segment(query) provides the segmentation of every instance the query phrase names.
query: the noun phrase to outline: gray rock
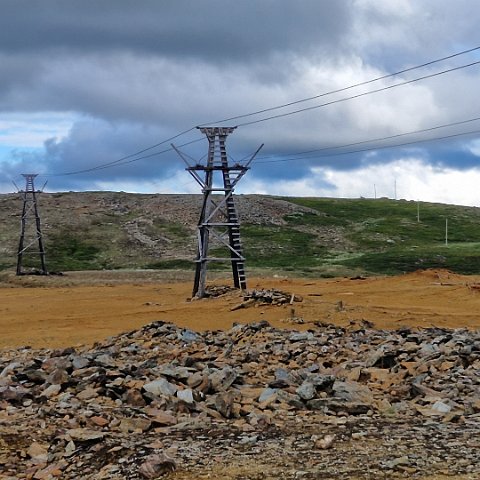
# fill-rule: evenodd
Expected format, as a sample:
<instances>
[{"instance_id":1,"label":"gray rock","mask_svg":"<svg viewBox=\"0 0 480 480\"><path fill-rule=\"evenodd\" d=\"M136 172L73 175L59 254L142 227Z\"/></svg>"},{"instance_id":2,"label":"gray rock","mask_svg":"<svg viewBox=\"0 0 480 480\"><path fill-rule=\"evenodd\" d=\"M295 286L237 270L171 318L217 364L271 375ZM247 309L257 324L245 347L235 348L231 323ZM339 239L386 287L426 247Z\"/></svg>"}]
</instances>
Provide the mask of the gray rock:
<instances>
[{"instance_id":1,"label":"gray rock","mask_svg":"<svg viewBox=\"0 0 480 480\"><path fill-rule=\"evenodd\" d=\"M210 379L212 389L217 392L225 391L227 389L234 383L237 378L237 372L233 368L228 366L219 371L215 372L209 376L209 381Z\"/></svg>"},{"instance_id":2,"label":"gray rock","mask_svg":"<svg viewBox=\"0 0 480 480\"><path fill-rule=\"evenodd\" d=\"M276 394L277 394L277 398L279 402L284 402L293 407L300 410L305 408L305 406L301 399L298 395L290 393L286 391L279 389Z\"/></svg>"},{"instance_id":3,"label":"gray rock","mask_svg":"<svg viewBox=\"0 0 480 480\"><path fill-rule=\"evenodd\" d=\"M0 387L0 400L5 400L8 402L14 403L23 401L23 399L32 395L29 389L19 386L16 387L12 386L8 386L6 387Z\"/></svg>"},{"instance_id":4,"label":"gray rock","mask_svg":"<svg viewBox=\"0 0 480 480\"><path fill-rule=\"evenodd\" d=\"M316 394L316 390L314 385L310 382L309 381L305 381L296 389L296 393L304 400L310 400L314 398Z\"/></svg>"},{"instance_id":5,"label":"gray rock","mask_svg":"<svg viewBox=\"0 0 480 480\"><path fill-rule=\"evenodd\" d=\"M332 387L335 381L335 376L331 375L313 375L313 374L308 377L308 381L313 384L317 391L319 390L322 391L328 390L331 386Z\"/></svg>"},{"instance_id":6,"label":"gray rock","mask_svg":"<svg viewBox=\"0 0 480 480\"><path fill-rule=\"evenodd\" d=\"M144 384L143 389L148 392L156 396L173 396L177 391L177 387L163 378Z\"/></svg>"},{"instance_id":7,"label":"gray rock","mask_svg":"<svg viewBox=\"0 0 480 480\"><path fill-rule=\"evenodd\" d=\"M335 381L332 389L334 397L348 402L359 403L369 405L373 404L373 393L367 386L354 382L344 381L346 382L339 381Z\"/></svg>"},{"instance_id":8,"label":"gray rock","mask_svg":"<svg viewBox=\"0 0 480 480\"><path fill-rule=\"evenodd\" d=\"M48 398L54 397L54 396L58 395L61 390L61 385L55 384L56 385L51 385L41 392L41 396Z\"/></svg>"},{"instance_id":9,"label":"gray rock","mask_svg":"<svg viewBox=\"0 0 480 480\"><path fill-rule=\"evenodd\" d=\"M310 340L314 338L314 337L313 333L309 332L295 332L290 335L289 340L292 342L296 342Z\"/></svg>"},{"instance_id":10,"label":"gray rock","mask_svg":"<svg viewBox=\"0 0 480 480\"><path fill-rule=\"evenodd\" d=\"M234 396L231 392L226 393L221 393L216 396L215 403L215 408L222 416L226 418L230 418L233 416Z\"/></svg>"},{"instance_id":11,"label":"gray rock","mask_svg":"<svg viewBox=\"0 0 480 480\"><path fill-rule=\"evenodd\" d=\"M452 409L452 407L440 400L437 400L431 407L432 410L439 413L444 414L449 413Z\"/></svg>"},{"instance_id":12,"label":"gray rock","mask_svg":"<svg viewBox=\"0 0 480 480\"><path fill-rule=\"evenodd\" d=\"M90 363L90 361L86 358L81 356L75 355L71 357L71 361L74 368L75 369L82 369L87 367Z\"/></svg>"},{"instance_id":13,"label":"gray rock","mask_svg":"<svg viewBox=\"0 0 480 480\"><path fill-rule=\"evenodd\" d=\"M191 389L185 389L183 390L177 390L176 394L179 399L189 404L193 404L194 402L193 393Z\"/></svg>"},{"instance_id":14,"label":"gray rock","mask_svg":"<svg viewBox=\"0 0 480 480\"><path fill-rule=\"evenodd\" d=\"M105 437L105 433L85 428L76 428L74 429L70 429L66 431L66 435L68 439L77 442L82 442L99 441Z\"/></svg>"},{"instance_id":15,"label":"gray rock","mask_svg":"<svg viewBox=\"0 0 480 480\"><path fill-rule=\"evenodd\" d=\"M52 384L53 385L60 385L68 382L70 377L68 373L65 370L61 369L55 369L53 372L48 375L46 379L48 383Z\"/></svg>"},{"instance_id":16,"label":"gray rock","mask_svg":"<svg viewBox=\"0 0 480 480\"><path fill-rule=\"evenodd\" d=\"M96 363L107 367L113 367L115 366L115 362L113 358L110 355L106 354L101 354L95 358Z\"/></svg>"},{"instance_id":17,"label":"gray rock","mask_svg":"<svg viewBox=\"0 0 480 480\"><path fill-rule=\"evenodd\" d=\"M263 403L272 400L272 399L277 393L277 389L273 388L267 388L262 391L262 392L259 397L258 400L259 403Z\"/></svg>"},{"instance_id":18,"label":"gray rock","mask_svg":"<svg viewBox=\"0 0 480 480\"><path fill-rule=\"evenodd\" d=\"M22 364L18 362L13 362L4 367L0 374L0 378L3 378L8 376L12 373L17 369L23 366L22 365Z\"/></svg>"},{"instance_id":19,"label":"gray rock","mask_svg":"<svg viewBox=\"0 0 480 480\"><path fill-rule=\"evenodd\" d=\"M201 340L201 337L195 332L191 330L185 330L181 333L180 338L181 340L186 343L190 343L195 342Z\"/></svg>"}]
</instances>

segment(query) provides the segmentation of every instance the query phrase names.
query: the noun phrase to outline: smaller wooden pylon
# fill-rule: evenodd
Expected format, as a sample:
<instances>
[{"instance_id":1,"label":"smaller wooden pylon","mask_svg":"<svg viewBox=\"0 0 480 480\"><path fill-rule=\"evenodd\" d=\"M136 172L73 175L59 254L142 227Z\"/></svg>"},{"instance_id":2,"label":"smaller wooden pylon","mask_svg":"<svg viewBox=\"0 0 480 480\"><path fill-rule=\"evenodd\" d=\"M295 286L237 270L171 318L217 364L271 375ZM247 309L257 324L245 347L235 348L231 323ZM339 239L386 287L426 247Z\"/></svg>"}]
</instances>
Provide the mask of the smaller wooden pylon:
<instances>
[{"instance_id":1,"label":"smaller wooden pylon","mask_svg":"<svg viewBox=\"0 0 480 480\"><path fill-rule=\"evenodd\" d=\"M16 274L21 275L26 273L23 268L23 263L24 255L39 255L40 261L40 269L35 272L44 275L48 275L45 258L45 252L41 229L41 222L38 209L36 194L40 192L35 190L34 181L37 174L22 174L26 181L26 186L24 191L20 191L23 199L23 204L21 220L21 230L18 248ZM33 224L33 229L29 229L29 224Z\"/></svg>"}]
</instances>

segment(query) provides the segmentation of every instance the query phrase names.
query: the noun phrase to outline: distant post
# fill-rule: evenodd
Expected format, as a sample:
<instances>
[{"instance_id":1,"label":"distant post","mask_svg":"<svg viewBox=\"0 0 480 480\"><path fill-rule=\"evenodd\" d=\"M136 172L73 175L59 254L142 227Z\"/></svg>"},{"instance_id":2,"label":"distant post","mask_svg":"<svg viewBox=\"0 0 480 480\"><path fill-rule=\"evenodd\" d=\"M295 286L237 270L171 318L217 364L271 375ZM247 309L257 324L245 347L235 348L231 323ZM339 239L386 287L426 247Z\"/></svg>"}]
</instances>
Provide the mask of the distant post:
<instances>
[{"instance_id":1,"label":"distant post","mask_svg":"<svg viewBox=\"0 0 480 480\"><path fill-rule=\"evenodd\" d=\"M25 191L21 191L23 200L23 204L21 220L21 230L18 248L16 274L21 275L25 273L23 270L23 263L24 255L28 254L39 255L40 259L40 268L39 273L43 275L48 275L45 259L45 251L42 237L40 216L39 215L36 197L36 192L34 184L34 180L37 174L22 174L26 181Z\"/></svg>"},{"instance_id":2,"label":"distant post","mask_svg":"<svg viewBox=\"0 0 480 480\"><path fill-rule=\"evenodd\" d=\"M448 245L448 218L446 218L445 221L445 245Z\"/></svg>"}]
</instances>

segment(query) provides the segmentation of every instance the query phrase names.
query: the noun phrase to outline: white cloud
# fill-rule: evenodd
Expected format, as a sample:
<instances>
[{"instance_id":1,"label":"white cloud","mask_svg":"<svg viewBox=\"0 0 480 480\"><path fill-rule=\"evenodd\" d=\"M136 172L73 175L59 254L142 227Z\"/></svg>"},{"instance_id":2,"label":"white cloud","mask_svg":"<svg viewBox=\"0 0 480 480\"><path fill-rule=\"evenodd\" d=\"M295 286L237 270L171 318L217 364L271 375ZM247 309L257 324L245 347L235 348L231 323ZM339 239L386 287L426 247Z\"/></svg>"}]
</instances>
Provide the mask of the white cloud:
<instances>
[{"instance_id":1,"label":"white cloud","mask_svg":"<svg viewBox=\"0 0 480 480\"><path fill-rule=\"evenodd\" d=\"M338 171L328 167L315 167L311 169L311 175L307 178L292 181L282 180L275 182L265 182L254 179L239 188L242 193L250 193L257 192L276 195L356 198L363 197L369 198L386 196L384 197L395 198L395 188L397 199L402 199L476 206L480 206L480 195L478 191L478 186L480 182L480 168L473 168L466 170L458 170L451 168L441 168L435 167L418 158L412 157L400 159L386 164L372 164L348 171ZM326 182L332 186L325 186Z\"/></svg>"},{"instance_id":2,"label":"white cloud","mask_svg":"<svg viewBox=\"0 0 480 480\"><path fill-rule=\"evenodd\" d=\"M474 140L467 145L466 145L465 149L471 153L478 157L480 157L480 140Z\"/></svg>"},{"instance_id":3,"label":"white cloud","mask_svg":"<svg viewBox=\"0 0 480 480\"><path fill-rule=\"evenodd\" d=\"M52 137L61 138L67 135L74 121L78 119L80 115L67 112L45 112L23 113L18 112L16 113L3 113L0 122L0 147L21 148L38 148L42 147L45 140Z\"/></svg>"}]
</instances>

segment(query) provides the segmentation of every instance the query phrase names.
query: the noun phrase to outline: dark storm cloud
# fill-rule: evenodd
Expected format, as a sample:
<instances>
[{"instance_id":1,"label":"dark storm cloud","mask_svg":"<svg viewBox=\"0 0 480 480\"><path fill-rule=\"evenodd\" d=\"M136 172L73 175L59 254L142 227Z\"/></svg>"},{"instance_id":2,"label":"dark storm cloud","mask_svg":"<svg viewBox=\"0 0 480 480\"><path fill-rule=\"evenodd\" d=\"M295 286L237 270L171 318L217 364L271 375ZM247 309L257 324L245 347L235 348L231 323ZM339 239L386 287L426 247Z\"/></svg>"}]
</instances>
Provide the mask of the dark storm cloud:
<instances>
[{"instance_id":1,"label":"dark storm cloud","mask_svg":"<svg viewBox=\"0 0 480 480\"><path fill-rule=\"evenodd\" d=\"M48 139L45 143L45 152L36 158L43 164L43 172L53 177L81 170L87 170L94 167L112 162L120 164L112 175L112 169L99 169L91 173L87 172L83 175L91 180L109 180L113 178L126 178L135 179L151 176L160 176L168 174L172 167L179 163L178 156L172 153L159 155L151 155L169 148L168 144L147 151L135 156L129 157L132 153L138 151L138 145L152 145L157 133L150 128L139 125L122 123L114 125L110 123L97 120L76 122L67 137L62 139ZM147 157L136 161L140 157Z\"/></svg>"},{"instance_id":2,"label":"dark storm cloud","mask_svg":"<svg viewBox=\"0 0 480 480\"><path fill-rule=\"evenodd\" d=\"M329 54L342 48L352 20L348 2L304 0L299 2L285 0L245 1L221 0L130 1L44 0L35 3L28 0L0 0L0 60L3 68L0 77L0 109L4 111L72 111L104 119L168 125L173 129L211 118L230 115L245 99L239 98L238 85L253 86L249 93L252 107L259 103L253 92L261 85L279 89L298 74L298 68L291 65L291 59ZM219 89L230 99L219 98Z\"/></svg>"},{"instance_id":3,"label":"dark storm cloud","mask_svg":"<svg viewBox=\"0 0 480 480\"><path fill-rule=\"evenodd\" d=\"M342 34L351 24L350 1L324 0L304 0L293 2L289 0L204 0L200 1L190 0L159 1L155 0L116 0L112 2L92 0L44 0L40 1L22 0L2 0L0 22L0 49L9 52L41 52L45 50L67 50L85 52L118 49L171 57L184 56L211 62L218 62L253 58L257 61L273 52L305 54L305 50L322 52L329 46L342 44Z\"/></svg>"},{"instance_id":4,"label":"dark storm cloud","mask_svg":"<svg viewBox=\"0 0 480 480\"><path fill-rule=\"evenodd\" d=\"M480 7L472 1L396 0L381 2L374 0L55 0L0 0L0 112L70 114L73 124L71 131L59 128L58 138L48 138L42 151L23 150L21 144L12 153L10 162L0 164L1 172L30 169L55 173L68 172L108 163L174 135L195 125L274 106L356 83L472 46ZM266 144L262 154L278 159L301 151L381 137L475 116L478 69L397 89L385 93L239 129L229 139L229 151L234 158L245 158L262 142ZM73 176L53 177L49 184L59 189L88 189L97 182L120 181L142 182L152 178L162 179L183 166L177 156L171 153L122 166ZM249 177L271 182L308 178L313 166L323 165L343 170L402 157L402 150L369 155L361 153L288 162L256 164ZM442 156L443 163L459 167L472 165L471 154L455 155L453 150ZM193 158L202 158L206 151L206 141L186 148ZM196 131L175 141L177 145L200 136ZM24 129L28 136L28 120Z\"/></svg>"}]
</instances>

